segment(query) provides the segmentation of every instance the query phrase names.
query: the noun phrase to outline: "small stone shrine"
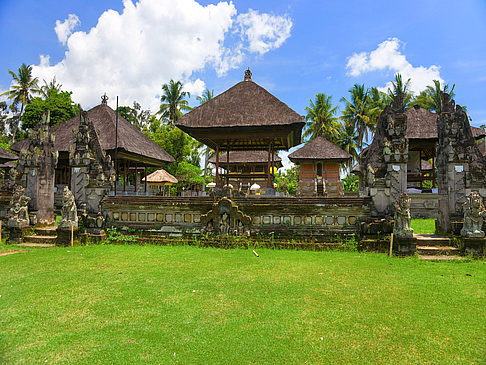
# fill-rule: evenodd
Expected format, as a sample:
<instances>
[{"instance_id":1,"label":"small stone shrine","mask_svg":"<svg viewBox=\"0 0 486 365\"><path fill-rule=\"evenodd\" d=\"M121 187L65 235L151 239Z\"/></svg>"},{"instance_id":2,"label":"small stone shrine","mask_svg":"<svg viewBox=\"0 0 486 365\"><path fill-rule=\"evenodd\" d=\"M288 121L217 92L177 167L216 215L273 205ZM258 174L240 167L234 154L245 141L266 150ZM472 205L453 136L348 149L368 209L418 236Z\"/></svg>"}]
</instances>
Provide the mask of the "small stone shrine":
<instances>
[{"instance_id":1,"label":"small stone shrine","mask_svg":"<svg viewBox=\"0 0 486 365\"><path fill-rule=\"evenodd\" d=\"M466 201L463 206L464 216L464 222L461 231L463 249L466 254L481 255L484 253L486 244L485 233L482 229L484 218L486 215L486 210L482 202L481 196L476 192L471 192L466 199Z\"/></svg>"},{"instance_id":2,"label":"small stone shrine","mask_svg":"<svg viewBox=\"0 0 486 365\"><path fill-rule=\"evenodd\" d=\"M29 130L29 144L27 149L22 149L19 156L17 167L11 172L11 176L17 184L22 184L25 188L25 194L30 197L29 208L36 218L36 222L49 224L54 222L54 190L55 168L57 164L58 155L54 148L54 144L55 136L49 132L50 111L43 115L41 123L38 130Z\"/></svg>"},{"instance_id":3,"label":"small stone shrine","mask_svg":"<svg viewBox=\"0 0 486 365\"><path fill-rule=\"evenodd\" d=\"M396 250L399 255L409 255L414 253L416 249L416 241L413 236L413 230L410 226L411 219L410 208L411 200L407 193L402 193L395 204L395 210L393 230L394 239Z\"/></svg>"},{"instance_id":4,"label":"small stone shrine","mask_svg":"<svg viewBox=\"0 0 486 365\"><path fill-rule=\"evenodd\" d=\"M75 231L76 233L78 229L78 219L76 205L75 201L74 196L66 185L63 192L63 205L61 211L62 219L58 222L57 235L57 243L61 245L65 245L69 243L72 235L74 240Z\"/></svg>"},{"instance_id":5,"label":"small stone shrine","mask_svg":"<svg viewBox=\"0 0 486 365\"><path fill-rule=\"evenodd\" d=\"M399 199L401 193L406 192L407 186L408 141L406 137L407 123L407 117L404 111L403 95L394 98L390 106L386 107L381 114L378 121L375 135L367 153L361 156L359 161L360 171L365 181L365 186L364 195L372 197L373 204L372 211L372 216L380 217L386 215L392 215L394 208L394 202Z\"/></svg>"},{"instance_id":6,"label":"small stone shrine","mask_svg":"<svg viewBox=\"0 0 486 365\"><path fill-rule=\"evenodd\" d=\"M223 236L234 235L244 235L249 237L251 234L251 217L245 214L238 209L237 205L233 203L229 198L223 197L218 202L214 203L212 209L206 214L201 215L201 227L202 225L201 233L209 235L219 235Z\"/></svg>"}]
</instances>

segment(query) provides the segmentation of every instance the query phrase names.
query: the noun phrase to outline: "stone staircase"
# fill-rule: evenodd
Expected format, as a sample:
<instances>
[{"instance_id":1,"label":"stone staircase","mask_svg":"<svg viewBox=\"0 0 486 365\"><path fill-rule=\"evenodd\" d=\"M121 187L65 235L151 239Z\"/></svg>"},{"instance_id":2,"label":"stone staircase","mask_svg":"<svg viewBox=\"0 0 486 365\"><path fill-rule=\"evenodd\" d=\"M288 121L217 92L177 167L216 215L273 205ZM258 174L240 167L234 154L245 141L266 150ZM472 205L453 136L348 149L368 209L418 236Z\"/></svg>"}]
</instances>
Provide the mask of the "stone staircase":
<instances>
[{"instance_id":1,"label":"stone staircase","mask_svg":"<svg viewBox=\"0 0 486 365\"><path fill-rule=\"evenodd\" d=\"M415 234L414 236L417 240L417 245L416 250L419 255L419 259L424 260L459 260L464 259L459 248L452 246L452 241L450 238L436 235L434 234Z\"/></svg>"},{"instance_id":2,"label":"stone staircase","mask_svg":"<svg viewBox=\"0 0 486 365\"><path fill-rule=\"evenodd\" d=\"M56 242L57 236L57 226L48 226L44 227L38 227L34 228L34 235L24 236L22 243L18 244L18 246L31 247L42 247L46 248L50 247L54 247Z\"/></svg>"}]
</instances>

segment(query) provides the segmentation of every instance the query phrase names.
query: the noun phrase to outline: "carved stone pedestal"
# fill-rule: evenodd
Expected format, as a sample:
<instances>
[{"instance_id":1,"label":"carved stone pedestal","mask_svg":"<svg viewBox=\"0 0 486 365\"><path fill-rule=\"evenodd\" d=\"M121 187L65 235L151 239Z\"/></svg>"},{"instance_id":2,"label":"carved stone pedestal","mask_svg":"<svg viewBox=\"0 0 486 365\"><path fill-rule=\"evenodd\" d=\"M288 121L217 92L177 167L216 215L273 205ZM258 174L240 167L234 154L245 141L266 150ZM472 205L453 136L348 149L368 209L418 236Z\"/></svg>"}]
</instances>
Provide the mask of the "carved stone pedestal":
<instances>
[{"instance_id":1,"label":"carved stone pedestal","mask_svg":"<svg viewBox=\"0 0 486 365\"><path fill-rule=\"evenodd\" d=\"M416 238L402 238L394 237L393 248L394 252L399 256L407 256L414 255L416 251L416 242L417 242Z\"/></svg>"},{"instance_id":2,"label":"carved stone pedestal","mask_svg":"<svg viewBox=\"0 0 486 365\"><path fill-rule=\"evenodd\" d=\"M56 245L61 246L69 246L71 243L71 228L63 227L58 227L57 232L57 234ZM78 227L76 226L74 227L73 228L73 240L76 240L78 235Z\"/></svg>"},{"instance_id":3,"label":"carved stone pedestal","mask_svg":"<svg viewBox=\"0 0 486 365\"><path fill-rule=\"evenodd\" d=\"M28 234L30 230L30 226L28 225L16 225L14 226L9 226L8 229L9 236L7 242L9 243L13 243L17 244L18 243L22 243L23 237L27 235L29 235Z\"/></svg>"},{"instance_id":4,"label":"carved stone pedestal","mask_svg":"<svg viewBox=\"0 0 486 365\"><path fill-rule=\"evenodd\" d=\"M463 239L462 237L462 247L466 255L472 254L474 256L482 256L485 254L486 250L486 238L468 238L464 237Z\"/></svg>"}]
</instances>

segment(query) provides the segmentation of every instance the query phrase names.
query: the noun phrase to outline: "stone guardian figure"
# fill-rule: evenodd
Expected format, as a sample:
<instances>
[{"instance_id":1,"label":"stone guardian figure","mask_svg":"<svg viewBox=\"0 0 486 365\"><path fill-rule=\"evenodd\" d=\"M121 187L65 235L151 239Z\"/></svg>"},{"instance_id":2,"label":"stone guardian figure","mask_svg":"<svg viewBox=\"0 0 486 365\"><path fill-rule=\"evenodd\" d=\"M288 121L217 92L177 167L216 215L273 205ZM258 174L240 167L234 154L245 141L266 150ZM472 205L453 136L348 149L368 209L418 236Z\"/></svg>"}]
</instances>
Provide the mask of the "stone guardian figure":
<instances>
[{"instance_id":1,"label":"stone guardian figure","mask_svg":"<svg viewBox=\"0 0 486 365\"><path fill-rule=\"evenodd\" d=\"M482 231L483 217L486 215L486 211L483 204L481 200L481 196L476 192L471 192L463 205L464 217L464 222L463 227L461 230L461 236L469 238L481 238L485 237L485 233L486 232Z\"/></svg>"},{"instance_id":2,"label":"stone guardian figure","mask_svg":"<svg viewBox=\"0 0 486 365\"><path fill-rule=\"evenodd\" d=\"M74 229L78 229L78 221L77 210L75 201L74 196L66 185L63 192L63 205L61 211L62 218L58 224L59 228L69 228L70 230L72 224Z\"/></svg>"},{"instance_id":3,"label":"stone guardian figure","mask_svg":"<svg viewBox=\"0 0 486 365\"><path fill-rule=\"evenodd\" d=\"M395 204L395 211L393 232L394 236L398 238L413 238L413 230L410 226L411 217L410 212L410 206L411 200L407 193L401 193L398 200Z\"/></svg>"}]
</instances>

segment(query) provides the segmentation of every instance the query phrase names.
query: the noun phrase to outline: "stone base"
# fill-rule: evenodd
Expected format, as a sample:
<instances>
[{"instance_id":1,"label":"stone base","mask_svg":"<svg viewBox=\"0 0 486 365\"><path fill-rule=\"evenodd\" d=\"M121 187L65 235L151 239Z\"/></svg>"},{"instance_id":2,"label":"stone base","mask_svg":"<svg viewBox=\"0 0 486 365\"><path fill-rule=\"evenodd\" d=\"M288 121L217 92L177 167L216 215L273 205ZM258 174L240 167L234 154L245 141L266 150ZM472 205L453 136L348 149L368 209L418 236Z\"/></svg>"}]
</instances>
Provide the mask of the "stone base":
<instances>
[{"instance_id":1,"label":"stone base","mask_svg":"<svg viewBox=\"0 0 486 365\"><path fill-rule=\"evenodd\" d=\"M18 243L22 243L23 237L28 235L30 232L30 226L21 226L19 227L8 227L8 238L7 242L9 243L13 243L17 244Z\"/></svg>"},{"instance_id":2,"label":"stone base","mask_svg":"<svg viewBox=\"0 0 486 365\"><path fill-rule=\"evenodd\" d=\"M71 229L66 229L59 227L58 226L57 233L56 245L61 246L67 246L71 245ZM77 239L78 232L78 228L74 226L73 233L73 240Z\"/></svg>"},{"instance_id":3,"label":"stone base","mask_svg":"<svg viewBox=\"0 0 486 365\"><path fill-rule=\"evenodd\" d=\"M265 193L268 196L275 196L276 194L276 192L274 188L268 187L267 186Z\"/></svg>"},{"instance_id":4,"label":"stone base","mask_svg":"<svg viewBox=\"0 0 486 365\"><path fill-rule=\"evenodd\" d=\"M467 238L463 237L462 240L462 248L465 254L467 255L471 254L474 256L483 256L486 252L486 238Z\"/></svg>"},{"instance_id":5,"label":"stone base","mask_svg":"<svg viewBox=\"0 0 486 365\"><path fill-rule=\"evenodd\" d=\"M402 238L394 237L393 246L393 250L397 256L407 256L414 255L416 251L416 245L417 241L416 238Z\"/></svg>"}]
</instances>

